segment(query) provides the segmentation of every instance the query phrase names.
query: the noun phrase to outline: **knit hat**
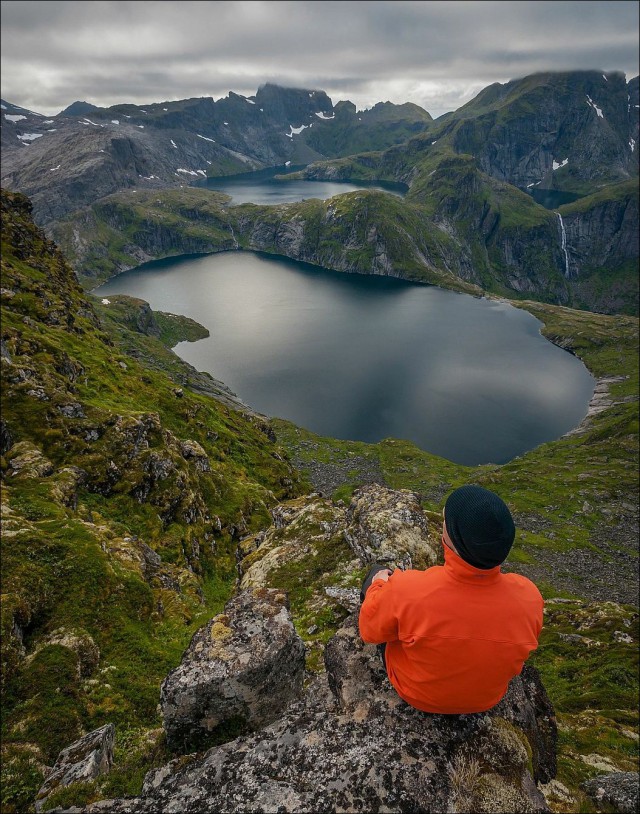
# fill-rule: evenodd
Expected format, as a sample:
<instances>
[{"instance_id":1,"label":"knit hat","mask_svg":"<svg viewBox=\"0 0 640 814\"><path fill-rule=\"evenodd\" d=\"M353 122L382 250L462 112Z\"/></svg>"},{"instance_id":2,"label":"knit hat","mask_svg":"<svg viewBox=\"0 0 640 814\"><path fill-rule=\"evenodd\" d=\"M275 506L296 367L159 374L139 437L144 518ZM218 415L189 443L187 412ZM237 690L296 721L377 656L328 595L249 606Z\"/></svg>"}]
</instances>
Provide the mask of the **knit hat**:
<instances>
[{"instance_id":1,"label":"knit hat","mask_svg":"<svg viewBox=\"0 0 640 814\"><path fill-rule=\"evenodd\" d=\"M515 526L509 509L499 496L481 487L474 485L466 485L455 490L446 501L444 515L447 532L461 558L476 568L489 569L502 563L508 555L515 537Z\"/></svg>"}]
</instances>

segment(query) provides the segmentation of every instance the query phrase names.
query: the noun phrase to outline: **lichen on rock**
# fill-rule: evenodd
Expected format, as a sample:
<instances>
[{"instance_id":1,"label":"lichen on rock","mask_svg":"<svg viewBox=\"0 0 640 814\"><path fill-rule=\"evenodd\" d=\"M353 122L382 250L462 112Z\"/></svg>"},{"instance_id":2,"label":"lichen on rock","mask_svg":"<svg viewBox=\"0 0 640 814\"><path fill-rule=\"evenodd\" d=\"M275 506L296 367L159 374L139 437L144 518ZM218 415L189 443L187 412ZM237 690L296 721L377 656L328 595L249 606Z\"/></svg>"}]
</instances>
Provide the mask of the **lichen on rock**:
<instances>
[{"instance_id":1,"label":"lichen on rock","mask_svg":"<svg viewBox=\"0 0 640 814\"><path fill-rule=\"evenodd\" d=\"M49 796L62 787L77 783L87 782L109 771L112 767L115 732L115 728L112 724L108 724L84 736L61 751L51 772L38 792L35 807L38 812L42 811Z\"/></svg>"},{"instance_id":2,"label":"lichen on rock","mask_svg":"<svg viewBox=\"0 0 640 814\"><path fill-rule=\"evenodd\" d=\"M351 615L328 645L325 656L326 672L315 679L301 699L289 705L272 724L216 747L185 762L175 761L148 774L140 797L105 801L88 806L85 811L136 814L144 812L234 812L257 811L302 813L348 811L472 811L546 812L550 810L532 778L549 759L529 748L528 726L537 725L548 713L548 700L534 670L523 680L516 676L500 706L486 713L463 715L438 715L419 712L400 699L388 681L375 646L363 644L357 632L357 614ZM465 762L465 750L478 754L477 767ZM470 799L477 808L461 808L462 801ZM535 705L545 699L542 710Z\"/></svg>"},{"instance_id":3,"label":"lichen on rock","mask_svg":"<svg viewBox=\"0 0 640 814\"><path fill-rule=\"evenodd\" d=\"M364 563L381 562L393 567L410 568L425 568L435 564L437 557L437 542L430 536L428 521L416 494L405 490L394 490L375 484L370 484L357 489L347 510L347 525L345 537L351 547Z\"/></svg>"},{"instance_id":4,"label":"lichen on rock","mask_svg":"<svg viewBox=\"0 0 640 814\"><path fill-rule=\"evenodd\" d=\"M292 625L286 594L275 589L257 589L242 592L227 603L224 613L217 616L195 634L179 666L170 673L162 684L160 700L168 744L173 751L184 752L192 751L269 723L293 700L301 694L304 668L304 646Z\"/></svg>"}]
</instances>

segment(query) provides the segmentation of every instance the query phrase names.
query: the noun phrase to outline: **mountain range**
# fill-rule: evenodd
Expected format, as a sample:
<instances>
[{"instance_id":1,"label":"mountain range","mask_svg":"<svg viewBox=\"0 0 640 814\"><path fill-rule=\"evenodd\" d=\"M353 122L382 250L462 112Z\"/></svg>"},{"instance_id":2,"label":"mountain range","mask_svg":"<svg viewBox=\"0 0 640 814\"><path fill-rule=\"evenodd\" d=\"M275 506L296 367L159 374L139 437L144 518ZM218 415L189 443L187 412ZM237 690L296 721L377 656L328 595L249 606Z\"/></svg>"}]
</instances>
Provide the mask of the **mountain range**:
<instances>
[{"instance_id":1,"label":"mountain range","mask_svg":"<svg viewBox=\"0 0 640 814\"><path fill-rule=\"evenodd\" d=\"M31 196L35 218L60 244L87 286L146 260L171 254L239 248L258 249L345 271L389 274L475 292L487 291L516 298L527 297L610 313L638 313L638 77L627 82L621 73L581 72L542 74L488 87L467 105L436 120L418 106L383 103L359 112L351 102L332 103L323 91L262 86L252 98L230 92L224 99L192 99L144 106L118 105L104 110L77 103L49 119L3 101L3 185ZM290 163L308 165L297 177L340 180L388 180L407 185L403 202L376 191L337 197L332 205L306 201L294 207L236 208L196 185L208 178ZM207 231L215 221L222 229Z\"/></svg>"},{"instance_id":2,"label":"mountain range","mask_svg":"<svg viewBox=\"0 0 640 814\"><path fill-rule=\"evenodd\" d=\"M424 129L432 117L416 105L383 103L359 113L351 102L339 102L335 107L323 91L284 88L267 84L250 98L231 92L223 99L202 98L140 106L124 104L103 109L77 101L52 119L2 101L3 185L30 195L38 221L44 225L112 192L135 187L146 189L180 186L200 178L232 174L291 163L304 164L319 158L344 156L367 149L381 149L399 143Z\"/></svg>"}]
</instances>

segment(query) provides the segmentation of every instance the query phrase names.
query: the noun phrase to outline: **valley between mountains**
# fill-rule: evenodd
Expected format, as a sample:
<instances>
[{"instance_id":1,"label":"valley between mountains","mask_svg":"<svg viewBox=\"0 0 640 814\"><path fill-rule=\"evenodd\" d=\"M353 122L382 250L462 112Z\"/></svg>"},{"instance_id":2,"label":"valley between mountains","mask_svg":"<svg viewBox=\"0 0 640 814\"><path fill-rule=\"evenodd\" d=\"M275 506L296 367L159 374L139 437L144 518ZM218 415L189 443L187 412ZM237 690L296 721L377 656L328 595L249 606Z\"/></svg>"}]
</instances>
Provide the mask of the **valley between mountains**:
<instances>
[{"instance_id":1,"label":"valley between mountains","mask_svg":"<svg viewBox=\"0 0 640 814\"><path fill-rule=\"evenodd\" d=\"M535 580L547 600L544 635L533 660L557 715L557 776L544 774L511 723L506 742L538 782L538 811L606 811L584 783L603 774L633 776L638 760L638 307L638 80L614 73L542 74L488 88L462 109L436 120L416 106L381 104L366 112L317 91L262 87L255 96L97 109L73 106L51 120L3 101L2 287L2 807L8 812L29 812L61 749L100 727L116 725L112 770L49 790L40 797L40 810L152 810L152 781L187 797L204 755L176 757L166 738L158 708L161 682L178 664L194 633L220 613L241 585L259 592L286 592L294 627L304 646L304 687L317 687L336 655L336 631L348 636L349 599L367 570L349 543L358 530L370 543L383 514L410 507L436 547L443 501L455 486L475 482L500 494L514 513L518 534L508 567ZM212 377L192 369L170 350L179 341L199 339L207 329L181 316L155 313L141 300L118 296L108 307L86 292L99 282L152 258L232 250L263 251L347 272L388 275L508 299L541 320L546 338L580 358L598 381L589 414L575 431L500 466L462 467L400 440L368 444L319 437L301 427L259 415ZM408 187L404 199L371 189L275 207L232 204L223 196L188 181L288 163L306 164L303 177L400 181ZM249 734L230 729L216 732L210 759L255 748ZM535 202L533 187L572 194L576 199L550 210ZM506 761L499 788L515 789L513 762ZM237 798L251 794L238 777ZM477 805L490 805L478 790Z\"/></svg>"}]
</instances>

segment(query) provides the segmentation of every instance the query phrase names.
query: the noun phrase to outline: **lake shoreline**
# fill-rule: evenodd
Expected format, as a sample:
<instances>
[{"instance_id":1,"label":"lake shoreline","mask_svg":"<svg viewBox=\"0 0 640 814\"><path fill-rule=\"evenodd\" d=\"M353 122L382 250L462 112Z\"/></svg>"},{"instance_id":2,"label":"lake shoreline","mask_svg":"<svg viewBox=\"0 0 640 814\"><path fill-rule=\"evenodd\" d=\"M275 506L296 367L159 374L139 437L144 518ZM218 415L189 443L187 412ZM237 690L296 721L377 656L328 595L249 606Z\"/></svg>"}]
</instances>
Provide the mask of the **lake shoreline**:
<instances>
[{"instance_id":1,"label":"lake shoreline","mask_svg":"<svg viewBox=\"0 0 640 814\"><path fill-rule=\"evenodd\" d=\"M431 453L463 465L502 464L547 441L557 439L581 423L593 393L594 379L577 357L548 355L546 337L541 336L541 321L503 298L460 296L445 289L379 275L348 274L262 253L232 251L167 259L146 264L91 291L94 296L122 293L151 302L152 309L181 313L210 329L210 339L175 346L174 352L191 365L222 381L258 414L286 419L321 435L373 443L388 437L405 438ZM174 276L172 294L164 291ZM487 339L487 352L476 345ZM134 280L134 289L123 287Z\"/></svg>"}]
</instances>

